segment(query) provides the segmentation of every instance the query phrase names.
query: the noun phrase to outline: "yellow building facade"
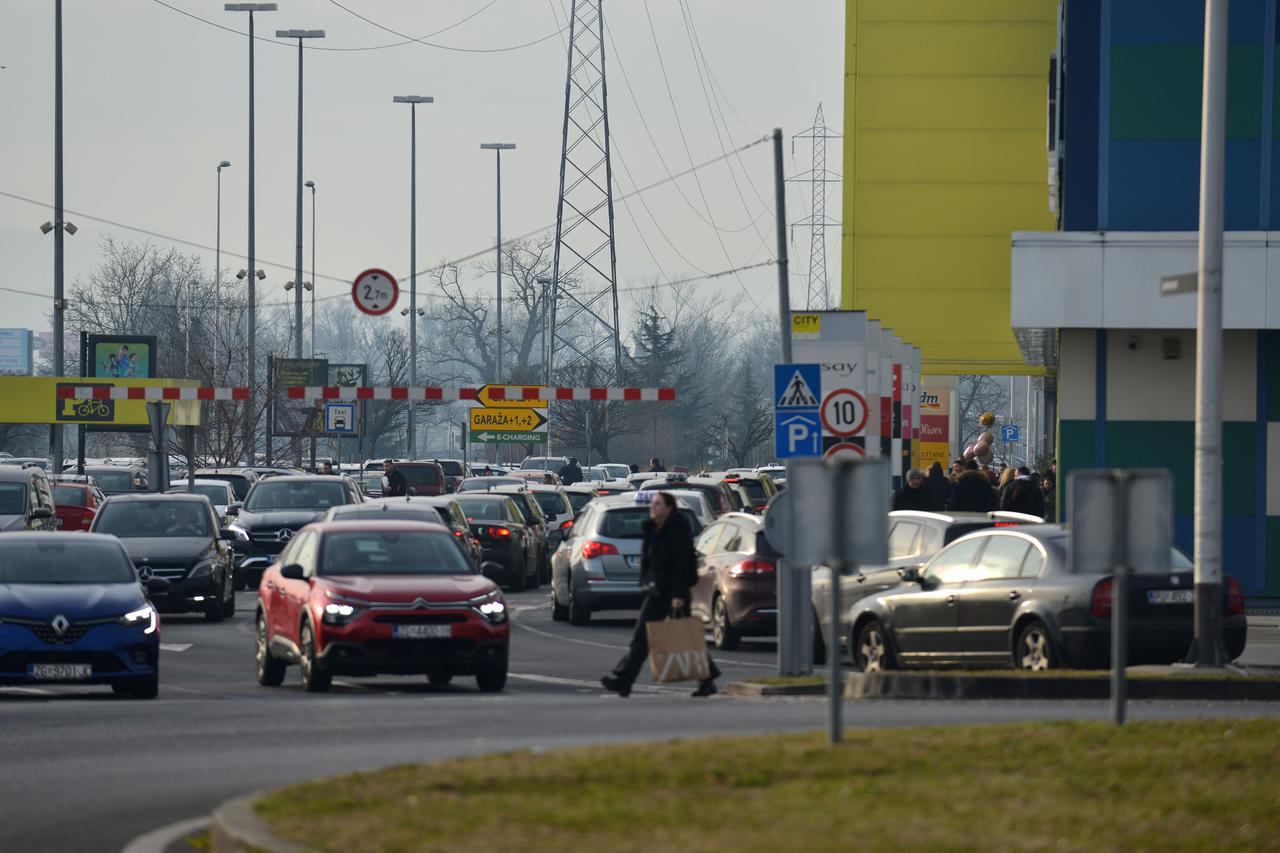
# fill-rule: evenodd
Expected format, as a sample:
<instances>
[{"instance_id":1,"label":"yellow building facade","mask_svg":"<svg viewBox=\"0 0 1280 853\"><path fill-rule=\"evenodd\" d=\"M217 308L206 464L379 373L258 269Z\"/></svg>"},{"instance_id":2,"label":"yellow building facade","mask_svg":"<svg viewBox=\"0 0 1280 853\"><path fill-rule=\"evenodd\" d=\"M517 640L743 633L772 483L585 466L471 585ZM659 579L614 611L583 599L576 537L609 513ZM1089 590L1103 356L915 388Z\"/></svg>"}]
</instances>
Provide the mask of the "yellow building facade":
<instances>
[{"instance_id":1,"label":"yellow building facade","mask_svg":"<svg viewBox=\"0 0 1280 853\"><path fill-rule=\"evenodd\" d=\"M904 338L922 347L925 374L1021 374L1043 370L1026 367L1010 327L1010 251L1012 231L1054 231L1057 219L1049 210L1047 135L1047 86L1050 57L1057 44L1057 0L847 0L841 307L866 310Z\"/></svg>"}]
</instances>

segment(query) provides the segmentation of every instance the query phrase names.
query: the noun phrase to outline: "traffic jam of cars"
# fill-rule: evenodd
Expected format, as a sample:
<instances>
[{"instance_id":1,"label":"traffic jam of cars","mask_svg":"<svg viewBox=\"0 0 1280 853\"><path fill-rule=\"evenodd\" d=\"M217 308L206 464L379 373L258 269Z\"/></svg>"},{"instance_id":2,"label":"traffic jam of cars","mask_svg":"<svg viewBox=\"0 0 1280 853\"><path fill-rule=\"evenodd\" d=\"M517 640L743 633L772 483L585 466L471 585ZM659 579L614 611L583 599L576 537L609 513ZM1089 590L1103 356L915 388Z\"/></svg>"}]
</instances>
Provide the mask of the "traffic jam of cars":
<instances>
[{"instance_id":1,"label":"traffic jam of cars","mask_svg":"<svg viewBox=\"0 0 1280 853\"><path fill-rule=\"evenodd\" d=\"M306 692L326 691L335 677L425 676L433 686L472 677L481 692L501 691L507 682L512 616L505 594L545 588L550 620L586 627L600 611L635 611L644 598L644 545L654 495L669 492L692 534L698 574L688 607L716 649L728 651L777 636L779 553L765 533L770 503L786 486L784 467L690 473L608 464L579 468L562 484L564 458L532 457L516 470L454 460L372 461L332 475L276 466L191 467L164 493L149 490L145 468L134 461L85 465L81 471L50 475L36 459L0 466L0 685L105 684L124 697L153 698L159 692L161 614L198 614L214 624L236 615L236 590L254 590L253 651L257 683L276 688L294 666ZM888 514L888 563L841 573L815 568L811 592L813 661L820 663L835 652L866 673L896 668L1003 667L1030 670L1107 667L1116 580L1111 574L1076 574L1068 557L1072 529L1025 513L895 510ZM1192 639L1192 562L1175 548L1168 574L1134 576L1129 597L1129 662L1166 664L1181 658ZM1227 575L1221 621L1232 660L1246 647L1247 628L1241 584ZM840 583L842 616L834 626L829 612L833 583Z\"/></svg>"}]
</instances>

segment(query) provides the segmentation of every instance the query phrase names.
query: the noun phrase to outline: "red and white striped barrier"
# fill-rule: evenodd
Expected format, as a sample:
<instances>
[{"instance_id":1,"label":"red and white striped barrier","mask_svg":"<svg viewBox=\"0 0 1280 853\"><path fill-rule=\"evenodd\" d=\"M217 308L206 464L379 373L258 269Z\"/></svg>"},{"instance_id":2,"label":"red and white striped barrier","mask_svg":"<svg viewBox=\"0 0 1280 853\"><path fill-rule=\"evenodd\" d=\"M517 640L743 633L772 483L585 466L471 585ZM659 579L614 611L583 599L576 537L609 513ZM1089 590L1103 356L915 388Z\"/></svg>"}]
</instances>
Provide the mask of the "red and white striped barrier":
<instances>
[{"instance_id":1,"label":"red and white striped barrier","mask_svg":"<svg viewBox=\"0 0 1280 853\"><path fill-rule=\"evenodd\" d=\"M488 400L483 400L480 394L483 388L463 387L399 387L291 386L286 389L289 399L320 400L359 400L498 401L538 400L549 401L672 401L676 399L675 388L602 387L584 388L529 386L488 386Z\"/></svg>"},{"instance_id":2,"label":"red and white striped barrier","mask_svg":"<svg viewBox=\"0 0 1280 853\"><path fill-rule=\"evenodd\" d=\"M249 389L245 387L182 387L174 386L152 387L92 386L63 386L57 388L57 399L94 400L187 401L240 401L249 399Z\"/></svg>"}]
</instances>

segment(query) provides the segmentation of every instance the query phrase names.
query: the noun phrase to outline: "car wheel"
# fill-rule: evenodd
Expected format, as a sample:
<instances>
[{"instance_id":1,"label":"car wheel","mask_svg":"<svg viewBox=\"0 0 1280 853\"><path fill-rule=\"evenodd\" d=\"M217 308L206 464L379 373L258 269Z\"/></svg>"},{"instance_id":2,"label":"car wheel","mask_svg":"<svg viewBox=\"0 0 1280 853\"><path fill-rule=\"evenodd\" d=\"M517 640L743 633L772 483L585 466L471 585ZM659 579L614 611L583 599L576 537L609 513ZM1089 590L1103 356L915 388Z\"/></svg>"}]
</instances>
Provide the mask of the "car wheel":
<instances>
[{"instance_id":1,"label":"car wheel","mask_svg":"<svg viewBox=\"0 0 1280 853\"><path fill-rule=\"evenodd\" d=\"M273 656L270 650L267 635L266 620L264 615L260 613L257 619L256 677L259 685L271 687L279 686L283 681L287 665Z\"/></svg>"},{"instance_id":2,"label":"car wheel","mask_svg":"<svg viewBox=\"0 0 1280 853\"><path fill-rule=\"evenodd\" d=\"M583 626L587 625L591 622L592 614L589 608L579 603L573 594L572 587L570 587L569 596L568 617L571 624L577 626Z\"/></svg>"},{"instance_id":3,"label":"car wheel","mask_svg":"<svg viewBox=\"0 0 1280 853\"><path fill-rule=\"evenodd\" d=\"M853 645L853 653L856 666L863 672L879 672L897 668L888 644L887 635L884 628L878 620L872 619L863 624Z\"/></svg>"},{"instance_id":4,"label":"car wheel","mask_svg":"<svg viewBox=\"0 0 1280 853\"><path fill-rule=\"evenodd\" d=\"M227 597L223 605L223 614L224 618L229 618L233 617L236 611L236 592L234 583L229 579L226 585L227 591Z\"/></svg>"},{"instance_id":5,"label":"car wheel","mask_svg":"<svg viewBox=\"0 0 1280 853\"><path fill-rule=\"evenodd\" d=\"M552 607L551 612L552 620L558 622L563 622L568 620L569 616L569 612L568 607L560 603L553 589L552 594Z\"/></svg>"},{"instance_id":6,"label":"car wheel","mask_svg":"<svg viewBox=\"0 0 1280 853\"><path fill-rule=\"evenodd\" d=\"M124 695L137 699L155 699L158 694L158 671L149 676L114 682L110 685L116 694Z\"/></svg>"},{"instance_id":7,"label":"car wheel","mask_svg":"<svg viewBox=\"0 0 1280 853\"><path fill-rule=\"evenodd\" d=\"M1058 665L1048 630L1044 623L1038 620L1030 620L1020 629L1013 657L1013 664L1015 668L1034 671L1040 671L1056 668Z\"/></svg>"},{"instance_id":8,"label":"car wheel","mask_svg":"<svg viewBox=\"0 0 1280 853\"><path fill-rule=\"evenodd\" d=\"M225 596L223 595L224 589L220 586L218 591L218 595L208 598L205 603L204 615L206 622L216 623L224 620L225 616Z\"/></svg>"},{"instance_id":9,"label":"car wheel","mask_svg":"<svg viewBox=\"0 0 1280 853\"><path fill-rule=\"evenodd\" d=\"M453 674L446 672L434 672L428 674L428 680L431 685L436 686L444 686L449 685L453 678Z\"/></svg>"},{"instance_id":10,"label":"car wheel","mask_svg":"<svg viewBox=\"0 0 1280 853\"><path fill-rule=\"evenodd\" d=\"M324 663L317 658L316 653L313 629L309 622L304 622L300 630L300 665L303 687L308 692L324 692L329 689L331 682L331 675L325 667Z\"/></svg>"},{"instance_id":11,"label":"car wheel","mask_svg":"<svg viewBox=\"0 0 1280 853\"><path fill-rule=\"evenodd\" d=\"M511 592L522 592L526 590L528 585L527 557L520 565L517 572L513 573L510 588Z\"/></svg>"},{"instance_id":12,"label":"car wheel","mask_svg":"<svg viewBox=\"0 0 1280 853\"><path fill-rule=\"evenodd\" d=\"M502 664L496 665L477 672L476 680L479 690L483 692L499 692L504 689L507 679L507 665L504 661Z\"/></svg>"},{"instance_id":13,"label":"car wheel","mask_svg":"<svg viewBox=\"0 0 1280 853\"><path fill-rule=\"evenodd\" d=\"M724 597L717 594L713 601L712 610L712 631L715 647L720 650L731 651L739 647L741 637L739 632L732 626Z\"/></svg>"},{"instance_id":14,"label":"car wheel","mask_svg":"<svg viewBox=\"0 0 1280 853\"><path fill-rule=\"evenodd\" d=\"M812 623L811 627L812 637L812 661L814 665L822 665L826 663L827 650L825 640L822 633L820 620L816 610L812 615Z\"/></svg>"}]
</instances>

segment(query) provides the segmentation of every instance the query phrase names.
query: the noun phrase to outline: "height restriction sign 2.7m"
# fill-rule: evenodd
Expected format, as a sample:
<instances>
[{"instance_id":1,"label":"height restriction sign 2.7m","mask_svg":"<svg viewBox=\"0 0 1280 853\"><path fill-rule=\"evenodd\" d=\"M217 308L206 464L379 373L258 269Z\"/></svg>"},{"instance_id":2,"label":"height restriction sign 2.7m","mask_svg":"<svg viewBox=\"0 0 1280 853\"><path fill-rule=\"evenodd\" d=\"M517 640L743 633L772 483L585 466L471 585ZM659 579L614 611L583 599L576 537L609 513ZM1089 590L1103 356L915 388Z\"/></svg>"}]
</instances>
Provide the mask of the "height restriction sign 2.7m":
<instances>
[{"instance_id":1,"label":"height restriction sign 2.7m","mask_svg":"<svg viewBox=\"0 0 1280 853\"><path fill-rule=\"evenodd\" d=\"M364 313L375 316L383 315L392 310L398 300L399 290L397 282L391 274L381 269L369 269L359 274L353 282L352 297L357 308Z\"/></svg>"},{"instance_id":2,"label":"height restriction sign 2.7m","mask_svg":"<svg viewBox=\"0 0 1280 853\"><path fill-rule=\"evenodd\" d=\"M850 437L860 432L866 424L868 413L867 405L864 396L854 389L842 388L831 392L824 397L820 411L822 423L828 432L838 437Z\"/></svg>"}]
</instances>

